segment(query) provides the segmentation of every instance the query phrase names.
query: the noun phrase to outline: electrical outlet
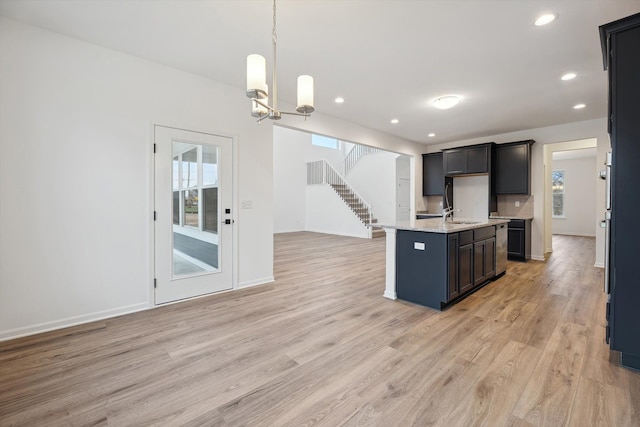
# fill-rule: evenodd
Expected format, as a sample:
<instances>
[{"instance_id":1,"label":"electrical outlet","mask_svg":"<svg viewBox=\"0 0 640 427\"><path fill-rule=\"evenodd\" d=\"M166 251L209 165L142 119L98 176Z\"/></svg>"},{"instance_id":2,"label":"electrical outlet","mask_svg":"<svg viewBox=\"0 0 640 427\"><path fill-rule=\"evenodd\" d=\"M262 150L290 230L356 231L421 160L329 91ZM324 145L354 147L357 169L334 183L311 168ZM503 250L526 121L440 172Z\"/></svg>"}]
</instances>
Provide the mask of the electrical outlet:
<instances>
[{"instance_id":1,"label":"electrical outlet","mask_svg":"<svg viewBox=\"0 0 640 427\"><path fill-rule=\"evenodd\" d=\"M520 207L520 201L515 201L515 207Z\"/></svg>"}]
</instances>

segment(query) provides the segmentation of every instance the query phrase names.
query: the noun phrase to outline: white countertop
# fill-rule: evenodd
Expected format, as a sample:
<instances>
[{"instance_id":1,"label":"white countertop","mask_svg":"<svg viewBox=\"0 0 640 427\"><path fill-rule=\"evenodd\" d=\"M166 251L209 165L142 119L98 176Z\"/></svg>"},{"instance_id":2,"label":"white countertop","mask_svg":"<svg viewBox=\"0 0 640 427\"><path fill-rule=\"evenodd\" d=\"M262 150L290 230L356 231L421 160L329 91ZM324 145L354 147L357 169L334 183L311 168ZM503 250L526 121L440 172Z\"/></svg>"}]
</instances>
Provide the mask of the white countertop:
<instances>
[{"instance_id":1,"label":"white countertop","mask_svg":"<svg viewBox=\"0 0 640 427\"><path fill-rule=\"evenodd\" d=\"M501 218L479 219L474 219L456 218L443 223L442 218L431 218L429 219L417 219L406 221L399 221L394 224L383 223L373 224L377 227L388 228L402 230L417 231L439 233L452 233L474 229L495 225L508 223L511 219Z\"/></svg>"}]
</instances>

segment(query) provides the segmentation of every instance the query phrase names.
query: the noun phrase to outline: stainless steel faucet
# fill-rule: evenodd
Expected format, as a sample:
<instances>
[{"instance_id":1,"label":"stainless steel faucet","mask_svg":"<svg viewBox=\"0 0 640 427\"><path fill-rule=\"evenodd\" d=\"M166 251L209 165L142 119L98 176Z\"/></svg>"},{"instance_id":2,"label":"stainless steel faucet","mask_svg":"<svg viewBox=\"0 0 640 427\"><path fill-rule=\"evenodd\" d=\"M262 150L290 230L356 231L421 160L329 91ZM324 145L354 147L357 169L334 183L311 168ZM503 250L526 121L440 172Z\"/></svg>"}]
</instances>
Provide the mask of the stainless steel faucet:
<instances>
[{"instance_id":1,"label":"stainless steel faucet","mask_svg":"<svg viewBox=\"0 0 640 427\"><path fill-rule=\"evenodd\" d=\"M446 221L449 216L452 220L454 212L460 212L460 209L455 209L452 207L448 207L450 208L444 208L442 212L442 218L443 222L447 222Z\"/></svg>"},{"instance_id":2,"label":"stainless steel faucet","mask_svg":"<svg viewBox=\"0 0 640 427\"><path fill-rule=\"evenodd\" d=\"M443 223L446 222L447 218L450 217L453 219L453 216L454 212L459 212L462 210L458 209L454 209L452 206L451 208L448 197L448 193L449 183L446 183L445 187L444 198L447 207L443 209L442 214L442 219Z\"/></svg>"}]
</instances>

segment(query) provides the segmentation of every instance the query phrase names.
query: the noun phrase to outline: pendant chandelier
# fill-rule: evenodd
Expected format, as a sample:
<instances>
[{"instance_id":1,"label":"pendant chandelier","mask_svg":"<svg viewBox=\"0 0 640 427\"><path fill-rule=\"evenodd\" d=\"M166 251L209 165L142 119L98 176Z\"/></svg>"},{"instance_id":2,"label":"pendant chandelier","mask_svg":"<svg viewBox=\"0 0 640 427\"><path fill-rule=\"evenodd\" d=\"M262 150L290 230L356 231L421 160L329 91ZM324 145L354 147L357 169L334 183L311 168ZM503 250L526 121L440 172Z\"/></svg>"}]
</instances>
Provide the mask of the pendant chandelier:
<instances>
[{"instance_id":1,"label":"pendant chandelier","mask_svg":"<svg viewBox=\"0 0 640 427\"><path fill-rule=\"evenodd\" d=\"M296 115L305 117L305 120L314 111L313 102L314 93L313 88L313 77L306 75L300 75L297 80L297 105L296 112L291 112L279 111L277 107L277 83L276 50L277 39L276 30L276 0L273 0L273 28L272 39L273 57L271 94L266 83L266 62L263 56L256 54L252 54L247 57L247 85L246 96L252 99L252 110L251 115L257 118L259 123L266 118L277 120L281 119L282 114ZM271 96L272 102L272 106L269 105L269 96Z\"/></svg>"}]
</instances>

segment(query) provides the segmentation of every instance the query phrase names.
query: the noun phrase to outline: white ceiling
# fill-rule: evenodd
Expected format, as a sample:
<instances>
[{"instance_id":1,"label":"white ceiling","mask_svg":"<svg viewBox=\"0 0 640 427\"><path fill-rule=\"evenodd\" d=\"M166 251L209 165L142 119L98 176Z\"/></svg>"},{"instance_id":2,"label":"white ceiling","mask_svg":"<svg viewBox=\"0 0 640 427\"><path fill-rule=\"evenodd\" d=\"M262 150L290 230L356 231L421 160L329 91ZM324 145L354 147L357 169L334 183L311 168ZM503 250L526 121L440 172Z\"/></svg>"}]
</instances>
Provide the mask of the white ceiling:
<instances>
[{"instance_id":1,"label":"white ceiling","mask_svg":"<svg viewBox=\"0 0 640 427\"><path fill-rule=\"evenodd\" d=\"M598 118L606 116L606 75L602 65L598 26L640 11L640 0L339 0L277 0L279 102L295 103L295 81L297 74L311 74L315 80L315 110L426 145ZM246 55L260 52L271 62L272 1L266 0L0 0L0 15L128 53L245 89ZM464 102L450 110L437 110L428 103L437 96L452 93L464 96ZM545 27L536 27L531 23L543 12L558 13L558 19ZM559 77L568 70L578 74L578 78L564 83ZM339 106L332 101L339 95L347 101ZM587 105L582 111L571 108L579 102ZM393 117L401 121L394 126L389 122Z\"/></svg>"}]
</instances>

